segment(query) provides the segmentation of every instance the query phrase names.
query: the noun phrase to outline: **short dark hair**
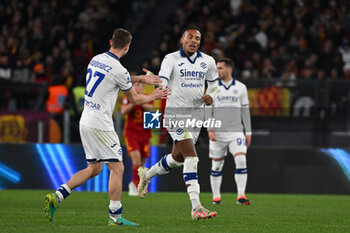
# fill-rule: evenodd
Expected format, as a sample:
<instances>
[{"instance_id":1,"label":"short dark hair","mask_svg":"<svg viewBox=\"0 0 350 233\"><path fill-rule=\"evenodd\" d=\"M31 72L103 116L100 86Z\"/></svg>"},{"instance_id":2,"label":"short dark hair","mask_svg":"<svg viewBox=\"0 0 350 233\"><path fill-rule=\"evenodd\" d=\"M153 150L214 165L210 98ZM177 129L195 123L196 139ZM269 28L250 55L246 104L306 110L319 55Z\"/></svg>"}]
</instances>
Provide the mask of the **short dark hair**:
<instances>
[{"instance_id":1,"label":"short dark hair","mask_svg":"<svg viewBox=\"0 0 350 233\"><path fill-rule=\"evenodd\" d=\"M120 49L124 48L127 44L131 43L132 36L130 32L124 29L120 28L119 28L115 30L112 37L112 47L116 49Z\"/></svg>"},{"instance_id":2,"label":"short dark hair","mask_svg":"<svg viewBox=\"0 0 350 233\"><path fill-rule=\"evenodd\" d=\"M218 62L218 63L221 62L225 63L225 66L230 67L233 69L234 69L234 63L231 59L227 58L221 58L223 59L219 59Z\"/></svg>"},{"instance_id":3,"label":"short dark hair","mask_svg":"<svg viewBox=\"0 0 350 233\"><path fill-rule=\"evenodd\" d=\"M182 37L184 35L186 31L194 29L195 30L199 31L200 33L201 34L202 34L200 30L197 26L191 25L193 26L189 26L184 29L182 33Z\"/></svg>"}]
</instances>

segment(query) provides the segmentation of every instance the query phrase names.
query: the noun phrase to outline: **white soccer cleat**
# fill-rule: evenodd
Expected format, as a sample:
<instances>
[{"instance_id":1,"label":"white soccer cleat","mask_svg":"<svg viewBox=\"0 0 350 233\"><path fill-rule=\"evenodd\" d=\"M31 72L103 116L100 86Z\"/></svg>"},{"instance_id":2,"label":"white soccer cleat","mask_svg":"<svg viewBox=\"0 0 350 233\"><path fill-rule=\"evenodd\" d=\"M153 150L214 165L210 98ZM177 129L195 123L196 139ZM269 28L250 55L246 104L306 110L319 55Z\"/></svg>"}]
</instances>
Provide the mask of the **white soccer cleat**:
<instances>
[{"instance_id":1,"label":"white soccer cleat","mask_svg":"<svg viewBox=\"0 0 350 233\"><path fill-rule=\"evenodd\" d=\"M140 180L138 186L138 190L137 188L138 195L140 198L144 198L147 192L147 188L149 183L150 183L150 180L145 178L145 174L148 170L148 168L142 166L138 168L138 174L140 178Z\"/></svg>"},{"instance_id":2,"label":"white soccer cleat","mask_svg":"<svg viewBox=\"0 0 350 233\"><path fill-rule=\"evenodd\" d=\"M138 196L138 193L136 185L135 186L134 182L130 182L128 186L129 190L128 195L131 196Z\"/></svg>"},{"instance_id":3,"label":"white soccer cleat","mask_svg":"<svg viewBox=\"0 0 350 233\"><path fill-rule=\"evenodd\" d=\"M217 216L217 212L216 211L212 211L208 210L202 206L200 205L193 209L192 209L191 213L193 221L194 220L205 219L209 219L214 217Z\"/></svg>"}]
</instances>

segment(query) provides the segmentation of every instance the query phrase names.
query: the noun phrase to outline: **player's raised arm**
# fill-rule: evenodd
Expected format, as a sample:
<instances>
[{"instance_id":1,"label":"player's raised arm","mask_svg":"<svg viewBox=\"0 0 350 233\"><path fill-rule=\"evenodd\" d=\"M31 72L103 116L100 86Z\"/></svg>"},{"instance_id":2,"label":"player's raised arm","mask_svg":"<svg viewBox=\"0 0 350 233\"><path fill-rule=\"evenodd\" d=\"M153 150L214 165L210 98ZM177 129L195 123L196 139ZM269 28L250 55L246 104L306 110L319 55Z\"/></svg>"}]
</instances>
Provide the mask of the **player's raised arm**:
<instances>
[{"instance_id":1,"label":"player's raised arm","mask_svg":"<svg viewBox=\"0 0 350 233\"><path fill-rule=\"evenodd\" d=\"M146 84L155 85L160 85L162 81L161 80L158 76L155 75L151 72L144 68L142 70L147 74L143 75L131 76L131 82L133 83L137 82L141 82Z\"/></svg>"},{"instance_id":2,"label":"player's raised arm","mask_svg":"<svg viewBox=\"0 0 350 233\"><path fill-rule=\"evenodd\" d=\"M169 94L170 96L170 90L168 87L163 89L161 88L156 88L153 92L153 93L149 95L139 94L136 92L134 88L132 88L129 90L128 91L124 91L124 93L132 104L140 105L143 104L148 103L154 100L159 99L166 99Z\"/></svg>"}]
</instances>

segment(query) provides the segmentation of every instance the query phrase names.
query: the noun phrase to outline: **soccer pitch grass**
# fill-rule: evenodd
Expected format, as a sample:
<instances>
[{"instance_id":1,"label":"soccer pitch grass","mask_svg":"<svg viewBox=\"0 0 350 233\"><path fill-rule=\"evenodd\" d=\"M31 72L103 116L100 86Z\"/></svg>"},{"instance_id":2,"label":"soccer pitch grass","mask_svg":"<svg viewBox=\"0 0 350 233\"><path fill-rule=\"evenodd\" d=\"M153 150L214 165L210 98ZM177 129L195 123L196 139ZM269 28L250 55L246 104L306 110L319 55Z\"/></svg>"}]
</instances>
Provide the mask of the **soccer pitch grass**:
<instances>
[{"instance_id":1,"label":"soccer pitch grass","mask_svg":"<svg viewBox=\"0 0 350 233\"><path fill-rule=\"evenodd\" d=\"M201 193L201 203L210 210L215 210L219 213L216 218L207 220L193 221L190 214L190 202L185 192L171 193L164 192L148 194L143 200L137 197L129 197L127 193L123 193L123 216L127 219L139 223L139 227L111 227L107 226L108 218L108 209L109 201L107 193L80 192L74 192L65 202L61 203L57 211L53 222L48 222L44 214L44 198L47 193L53 191L41 190L0 190L0 232L51 232L77 232L81 233L92 232L96 233L107 232L167 232L171 233L176 232L189 233L196 232L247 232L251 233L292 232L304 233L309 232L325 232L329 233L342 232L350 232L350 195L301 195L279 194L247 194L248 198L252 200L252 206L238 206L235 202L233 194L223 193L221 205L212 205L210 193Z\"/></svg>"}]
</instances>

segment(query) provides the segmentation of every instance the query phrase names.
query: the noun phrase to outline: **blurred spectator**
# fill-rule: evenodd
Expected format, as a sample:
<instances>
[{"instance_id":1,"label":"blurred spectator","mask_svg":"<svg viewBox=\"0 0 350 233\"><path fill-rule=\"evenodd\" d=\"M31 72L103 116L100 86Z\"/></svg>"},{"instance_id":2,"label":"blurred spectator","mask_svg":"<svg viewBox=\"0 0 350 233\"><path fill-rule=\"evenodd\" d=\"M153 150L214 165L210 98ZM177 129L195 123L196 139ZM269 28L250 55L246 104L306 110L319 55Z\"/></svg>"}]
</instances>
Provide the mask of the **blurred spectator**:
<instances>
[{"instance_id":1,"label":"blurred spectator","mask_svg":"<svg viewBox=\"0 0 350 233\"><path fill-rule=\"evenodd\" d=\"M338 69L334 68L332 70L331 68L330 75L330 79L335 80L335 79L339 79L340 77Z\"/></svg>"},{"instance_id":2,"label":"blurred spectator","mask_svg":"<svg viewBox=\"0 0 350 233\"><path fill-rule=\"evenodd\" d=\"M350 44L348 40L344 40L342 43L340 48L339 49L340 52L342 56L342 61L346 64L350 64Z\"/></svg>"},{"instance_id":3,"label":"blurred spectator","mask_svg":"<svg viewBox=\"0 0 350 233\"><path fill-rule=\"evenodd\" d=\"M246 80L250 79L251 77L251 72L249 70L245 70L243 71L241 76L242 76L243 81Z\"/></svg>"},{"instance_id":4,"label":"blurred spectator","mask_svg":"<svg viewBox=\"0 0 350 233\"><path fill-rule=\"evenodd\" d=\"M39 83L43 82L50 83L50 81L48 77L47 78L46 73L44 67L42 63L38 63L34 66L33 70L35 75L34 76L34 82Z\"/></svg>"},{"instance_id":5,"label":"blurred spectator","mask_svg":"<svg viewBox=\"0 0 350 233\"><path fill-rule=\"evenodd\" d=\"M348 64L345 64L343 68L344 74L344 78L346 79L350 79L350 63L346 63Z\"/></svg>"},{"instance_id":6,"label":"blurred spectator","mask_svg":"<svg viewBox=\"0 0 350 233\"><path fill-rule=\"evenodd\" d=\"M59 78L58 78L54 80L52 85L48 88L48 98L46 102L46 110L52 115L59 115L63 114L65 108L66 102L68 95L68 90L67 88L64 84L63 86L63 82L64 81Z\"/></svg>"},{"instance_id":7,"label":"blurred spectator","mask_svg":"<svg viewBox=\"0 0 350 233\"><path fill-rule=\"evenodd\" d=\"M79 85L77 85L70 89L68 99L68 104L70 112L71 118L71 128L70 126L71 132L71 136L70 141L73 142L80 142L79 126L79 122L84 106L85 90L85 86Z\"/></svg>"}]
</instances>

